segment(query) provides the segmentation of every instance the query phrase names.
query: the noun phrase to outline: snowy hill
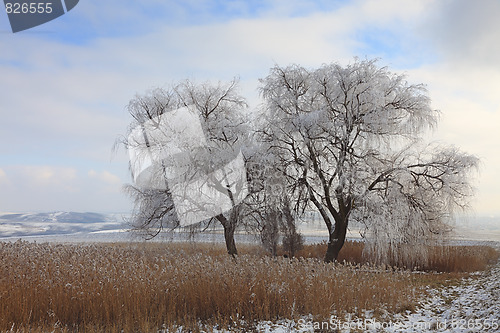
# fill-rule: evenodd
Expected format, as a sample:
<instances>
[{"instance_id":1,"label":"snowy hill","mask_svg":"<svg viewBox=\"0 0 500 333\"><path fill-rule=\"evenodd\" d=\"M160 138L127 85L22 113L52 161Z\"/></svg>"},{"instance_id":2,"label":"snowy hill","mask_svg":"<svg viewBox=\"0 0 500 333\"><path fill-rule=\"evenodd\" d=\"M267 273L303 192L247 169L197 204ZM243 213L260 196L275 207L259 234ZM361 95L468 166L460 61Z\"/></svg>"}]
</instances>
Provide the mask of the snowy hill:
<instances>
[{"instance_id":1,"label":"snowy hill","mask_svg":"<svg viewBox=\"0 0 500 333\"><path fill-rule=\"evenodd\" d=\"M90 212L50 212L48 213L0 213L0 238L5 237L16 237L35 236L56 235L110 231L118 230L126 228L123 221L123 217L119 214L102 214Z\"/></svg>"}]
</instances>

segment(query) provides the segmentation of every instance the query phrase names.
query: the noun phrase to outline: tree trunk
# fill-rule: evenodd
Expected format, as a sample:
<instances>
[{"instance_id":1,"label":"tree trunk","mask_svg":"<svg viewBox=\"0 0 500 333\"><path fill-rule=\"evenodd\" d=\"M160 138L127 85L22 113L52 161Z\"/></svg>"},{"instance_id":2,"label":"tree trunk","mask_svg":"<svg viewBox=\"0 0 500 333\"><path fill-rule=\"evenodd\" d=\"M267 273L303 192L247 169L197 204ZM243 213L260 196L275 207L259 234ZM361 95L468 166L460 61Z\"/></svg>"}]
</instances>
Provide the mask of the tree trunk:
<instances>
[{"instance_id":1,"label":"tree trunk","mask_svg":"<svg viewBox=\"0 0 500 333\"><path fill-rule=\"evenodd\" d=\"M337 260L340 251L344 245L346 236L347 230L348 221L346 216L342 216L337 220L335 220L335 227L333 232L329 236L329 240L327 249L324 260L326 262L333 262Z\"/></svg>"},{"instance_id":2,"label":"tree trunk","mask_svg":"<svg viewBox=\"0 0 500 333\"><path fill-rule=\"evenodd\" d=\"M284 229L283 248L289 253L289 257L291 258L295 257L296 252L303 248L303 239L301 235L297 230L296 223L291 211L289 202L288 197L285 197L284 201L282 217L284 219L282 228Z\"/></svg>"},{"instance_id":3,"label":"tree trunk","mask_svg":"<svg viewBox=\"0 0 500 333\"><path fill-rule=\"evenodd\" d=\"M229 220L222 214L220 214L215 217L221 222L221 223L224 229L224 235L226 246L227 251L229 255L234 256L238 254L234 238L234 235L236 227L236 221L232 218ZM232 215L231 213L231 217L234 217Z\"/></svg>"},{"instance_id":4,"label":"tree trunk","mask_svg":"<svg viewBox=\"0 0 500 333\"><path fill-rule=\"evenodd\" d=\"M224 228L224 235L225 239L226 247L228 254L234 257L234 256L238 254L234 238L235 227L231 226L232 227Z\"/></svg>"},{"instance_id":5,"label":"tree trunk","mask_svg":"<svg viewBox=\"0 0 500 333\"><path fill-rule=\"evenodd\" d=\"M275 209L270 208L269 211L265 215L264 221L265 223L260 232L261 236L261 241L263 246L266 250L270 252L273 257L277 257L277 245L279 237L279 229L278 214Z\"/></svg>"}]
</instances>

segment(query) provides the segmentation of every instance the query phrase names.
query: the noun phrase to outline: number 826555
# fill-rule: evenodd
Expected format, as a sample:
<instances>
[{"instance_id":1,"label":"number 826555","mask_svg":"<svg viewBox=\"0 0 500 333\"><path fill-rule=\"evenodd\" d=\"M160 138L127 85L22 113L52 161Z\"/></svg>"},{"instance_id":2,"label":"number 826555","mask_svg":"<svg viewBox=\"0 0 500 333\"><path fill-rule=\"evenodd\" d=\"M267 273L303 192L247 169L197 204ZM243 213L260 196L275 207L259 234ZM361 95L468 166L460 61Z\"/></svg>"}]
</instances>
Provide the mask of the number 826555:
<instances>
[{"instance_id":1,"label":"number 826555","mask_svg":"<svg viewBox=\"0 0 500 333\"><path fill-rule=\"evenodd\" d=\"M45 13L49 14L52 13L52 3L21 3L16 2L12 3L5 3L7 14L41 14Z\"/></svg>"}]
</instances>

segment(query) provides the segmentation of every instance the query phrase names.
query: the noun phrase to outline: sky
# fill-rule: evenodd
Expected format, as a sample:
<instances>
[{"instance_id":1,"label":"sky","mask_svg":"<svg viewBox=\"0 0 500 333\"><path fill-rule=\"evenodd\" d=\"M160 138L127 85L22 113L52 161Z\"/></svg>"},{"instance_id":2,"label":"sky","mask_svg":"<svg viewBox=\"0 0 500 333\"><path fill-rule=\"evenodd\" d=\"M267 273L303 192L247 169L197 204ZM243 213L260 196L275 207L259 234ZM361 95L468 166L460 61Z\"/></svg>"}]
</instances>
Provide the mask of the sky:
<instances>
[{"instance_id":1,"label":"sky","mask_svg":"<svg viewBox=\"0 0 500 333\"><path fill-rule=\"evenodd\" d=\"M112 152L115 140L125 133L131 119L126 110L127 103L136 95L156 87L163 87L184 79L222 81L240 77L241 93L247 98L251 108L256 108L260 102L257 90L260 78L265 77L273 65L297 64L311 68L334 62L345 65L353 62L355 57L366 59L379 58L379 66L386 66L393 72L406 74L409 83L426 83L433 107L441 111L440 124L427 139L455 145L481 159L481 170L475 177L477 191L471 213L483 216L500 216L500 178L497 174L500 163L500 2L496 0L360 0L356 1L314 0L241 1L205 0L105 0L82 0L70 12L50 22L22 32L12 33L6 13L0 10L0 212L92 211L99 212L129 212L133 203L122 190L123 185L131 182L126 151Z\"/></svg>"}]
</instances>

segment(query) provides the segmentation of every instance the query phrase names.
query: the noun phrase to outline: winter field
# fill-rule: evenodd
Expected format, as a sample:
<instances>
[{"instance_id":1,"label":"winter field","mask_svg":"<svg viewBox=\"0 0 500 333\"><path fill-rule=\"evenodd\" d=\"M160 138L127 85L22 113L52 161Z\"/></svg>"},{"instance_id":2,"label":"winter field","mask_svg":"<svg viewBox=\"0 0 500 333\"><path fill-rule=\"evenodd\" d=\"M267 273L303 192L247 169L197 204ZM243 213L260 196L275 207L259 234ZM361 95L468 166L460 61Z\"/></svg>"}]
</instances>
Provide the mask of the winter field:
<instances>
[{"instance_id":1,"label":"winter field","mask_svg":"<svg viewBox=\"0 0 500 333\"><path fill-rule=\"evenodd\" d=\"M90 213L52 213L36 214L2 215L0 225L0 298L0 332L187 332L192 331L239 332L490 332L500 331L500 268L494 248L500 248L493 236L498 224L491 221L475 228L476 233L457 234L456 239L445 246L430 248L429 265L415 270L406 270L395 267L373 267L364 262L361 242L350 241L342 251L340 260L351 264L324 264L321 260L324 250L324 236L316 231L314 223L302 228L307 244L296 259L271 258L254 244L255 237L241 234L236 238L241 254L234 259L225 254L220 233L216 230L203 234L171 233L154 242L144 242L126 231L119 214L106 216ZM356 231L352 230L351 238L356 238ZM480 239L481 232L489 236Z\"/></svg>"}]
</instances>

